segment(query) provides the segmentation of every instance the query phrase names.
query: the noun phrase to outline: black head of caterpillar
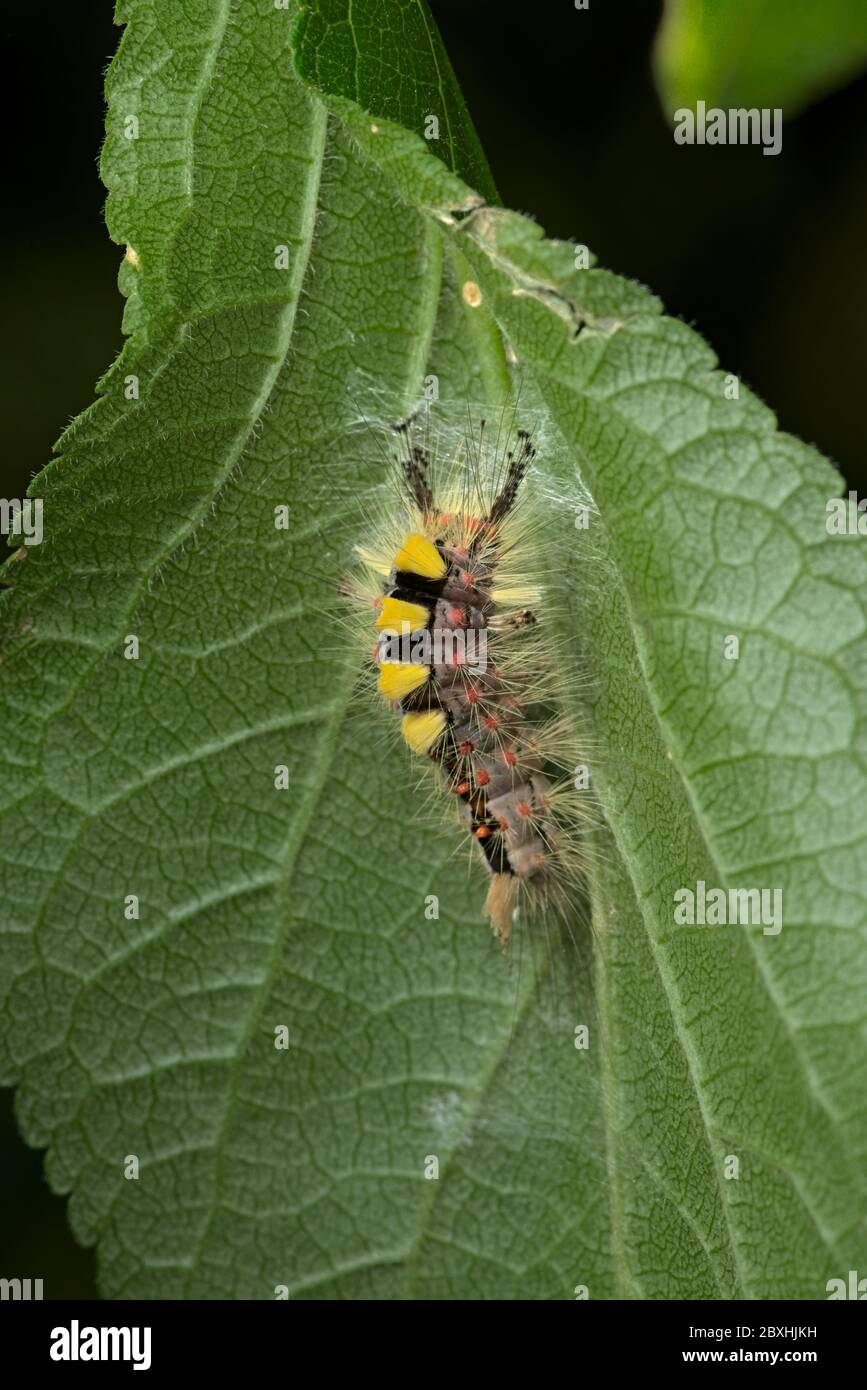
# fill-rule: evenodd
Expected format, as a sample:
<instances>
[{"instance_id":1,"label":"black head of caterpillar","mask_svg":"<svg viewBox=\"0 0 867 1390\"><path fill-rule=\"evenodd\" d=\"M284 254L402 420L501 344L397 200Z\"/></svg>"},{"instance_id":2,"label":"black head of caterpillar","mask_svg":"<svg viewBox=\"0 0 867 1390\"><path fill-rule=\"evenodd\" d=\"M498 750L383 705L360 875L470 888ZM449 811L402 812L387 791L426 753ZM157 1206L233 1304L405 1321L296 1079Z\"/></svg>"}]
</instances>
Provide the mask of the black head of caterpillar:
<instances>
[{"instance_id":1,"label":"black head of caterpillar","mask_svg":"<svg viewBox=\"0 0 867 1390\"><path fill-rule=\"evenodd\" d=\"M410 750L437 765L442 786L458 802L459 816L491 875L484 909L503 948L509 945L515 908L522 890L543 900L555 895L564 874L563 852L568 846L551 781L545 728L538 723L539 658L545 650L536 637L538 590L523 574L521 527L514 522L523 481L536 453L528 432L519 430L496 470L496 483L486 485L478 470L481 441L471 462L455 465L443 486L434 486L428 452L402 427L405 453L400 462L410 510L386 556L367 561L387 579L374 601L378 637L375 653L379 691L399 716L401 733Z\"/></svg>"}]
</instances>

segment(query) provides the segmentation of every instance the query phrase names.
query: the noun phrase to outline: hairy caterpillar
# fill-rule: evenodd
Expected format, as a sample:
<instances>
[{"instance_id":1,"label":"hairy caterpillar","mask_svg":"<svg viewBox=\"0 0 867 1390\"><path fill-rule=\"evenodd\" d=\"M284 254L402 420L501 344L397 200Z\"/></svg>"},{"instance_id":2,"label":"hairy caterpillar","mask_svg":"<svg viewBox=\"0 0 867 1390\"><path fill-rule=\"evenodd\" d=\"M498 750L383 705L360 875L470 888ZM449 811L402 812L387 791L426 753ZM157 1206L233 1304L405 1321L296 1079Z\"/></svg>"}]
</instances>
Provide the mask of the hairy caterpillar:
<instances>
[{"instance_id":1,"label":"hairy caterpillar","mask_svg":"<svg viewBox=\"0 0 867 1390\"><path fill-rule=\"evenodd\" d=\"M396 429L403 447L397 460L401 503L365 545L357 547L364 571L343 590L356 601L375 640L370 657L379 693L398 716L402 738L412 753L436 765L440 786L456 801L459 817L490 877L483 910L504 950L508 948L518 904L568 909L583 865L582 806L571 780L562 777L578 758L574 734L557 706L557 653L546 627L542 585L532 562L543 522L524 501L523 488L537 451L527 430L470 426L457 450L443 460L420 438L417 416Z\"/></svg>"}]
</instances>

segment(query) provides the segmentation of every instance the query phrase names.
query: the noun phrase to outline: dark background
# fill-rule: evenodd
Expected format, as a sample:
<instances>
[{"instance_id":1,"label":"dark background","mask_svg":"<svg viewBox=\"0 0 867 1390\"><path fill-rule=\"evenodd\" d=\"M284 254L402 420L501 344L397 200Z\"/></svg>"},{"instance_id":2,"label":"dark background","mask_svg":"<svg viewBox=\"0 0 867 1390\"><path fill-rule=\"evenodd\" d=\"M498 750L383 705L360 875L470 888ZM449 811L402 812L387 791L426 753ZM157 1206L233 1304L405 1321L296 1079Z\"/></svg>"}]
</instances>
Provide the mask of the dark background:
<instances>
[{"instance_id":1,"label":"dark background","mask_svg":"<svg viewBox=\"0 0 867 1390\"><path fill-rule=\"evenodd\" d=\"M537 0L532 6L430 0L505 205L532 212L548 233L588 243L602 265L649 284L673 313L697 327L713 344L726 370L735 372L776 410L782 427L817 445L837 461L850 485L863 492L867 471L861 449L867 282L864 254L867 189L867 78L817 103L784 127L782 154L765 158L758 147L677 147L654 90L648 55L660 12L660 0L592 0L589 12L576 12L570 0ZM97 168L103 121L102 78L118 41L111 0L4 1L0 19L6 61L4 194L7 207L0 238L4 360L0 380L4 437L0 494L19 498L67 422L91 401L95 382L120 349L121 302L115 286L121 250L109 242L102 219L103 191ZM0 1101L0 1276L44 1277L46 1297L95 1296L93 1252L78 1250L67 1231L63 1200L50 1196L41 1175L41 1156L26 1149L17 1136L9 1095ZM14 95L14 77L27 78L28 101Z\"/></svg>"}]
</instances>

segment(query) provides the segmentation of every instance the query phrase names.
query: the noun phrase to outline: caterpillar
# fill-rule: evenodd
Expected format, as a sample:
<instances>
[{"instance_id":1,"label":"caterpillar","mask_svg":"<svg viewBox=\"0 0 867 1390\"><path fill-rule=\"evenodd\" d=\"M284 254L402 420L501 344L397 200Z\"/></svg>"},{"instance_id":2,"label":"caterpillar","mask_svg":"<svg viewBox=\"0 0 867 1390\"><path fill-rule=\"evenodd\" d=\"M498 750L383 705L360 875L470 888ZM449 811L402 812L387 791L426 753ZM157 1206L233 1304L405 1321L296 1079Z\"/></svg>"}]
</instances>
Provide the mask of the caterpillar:
<instances>
[{"instance_id":1,"label":"caterpillar","mask_svg":"<svg viewBox=\"0 0 867 1390\"><path fill-rule=\"evenodd\" d=\"M529 431L511 428L501 444L502 423L493 440L484 420L466 433L454 456L435 467L429 444L417 439L412 418L395 429L403 444L395 460L402 501L373 543L356 547L364 569L361 578L343 587L373 624L370 660L378 692L399 719L400 734L411 753L435 766L441 788L457 803L458 818L490 876L483 911L504 952L508 951L519 904L567 909L583 868L582 808L572 783L561 775L577 758L574 735L556 705L556 653L544 623L543 590L531 566L533 518L521 501L525 481L537 454Z\"/></svg>"}]
</instances>

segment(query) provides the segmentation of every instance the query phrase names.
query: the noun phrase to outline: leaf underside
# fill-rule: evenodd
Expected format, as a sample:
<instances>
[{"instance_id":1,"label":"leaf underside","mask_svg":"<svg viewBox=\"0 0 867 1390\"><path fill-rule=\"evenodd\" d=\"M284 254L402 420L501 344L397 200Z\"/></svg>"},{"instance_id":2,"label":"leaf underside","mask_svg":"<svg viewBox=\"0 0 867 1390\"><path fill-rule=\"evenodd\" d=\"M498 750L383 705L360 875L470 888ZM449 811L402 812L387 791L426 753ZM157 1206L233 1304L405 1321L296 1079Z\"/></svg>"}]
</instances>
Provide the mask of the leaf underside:
<instances>
[{"instance_id":1,"label":"leaf underside","mask_svg":"<svg viewBox=\"0 0 867 1390\"><path fill-rule=\"evenodd\" d=\"M773 415L742 386L734 399L704 342L639 286L576 264L574 247L547 241L534 223L490 205L494 188L425 8L369 5L364 29L341 0L308 6L290 54L295 12L212 0L131 0L118 8L127 29L109 75L105 171L110 235L133 249L122 268L127 346L31 491L45 501L45 542L7 565L3 620L2 1077L19 1085L18 1114L83 1242L97 1242L106 1297L211 1297L432 1298L609 1298L824 1297L826 1280L864 1264L864 855L865 560L857 539L827 535L825 506L842 481L813 450L776 431ZM455 829L422 826L407 764L355 700L357 668L335 613L335 591L386 471L380 448L355 424L377 398L411 407L427 374L437 375L442 403L504 408L519 389L549 425L539 475L557 584L548 618L583 669L565 710L587 732L602 824L590 884L594 928L540 971L506 972L479 914L480 882L454 867ZM697 884L783 890L783 929L674 926L673 894ZM419 136L439 98L452 117L443 149ZM585 488L595 506L586 540L573 524ZM423 916L430 893L440 897L440 921ZM477 308L461 292L469 278L482 292Z\"/></svg>"}]
</instances>

